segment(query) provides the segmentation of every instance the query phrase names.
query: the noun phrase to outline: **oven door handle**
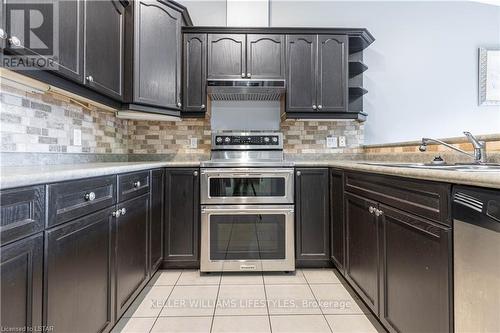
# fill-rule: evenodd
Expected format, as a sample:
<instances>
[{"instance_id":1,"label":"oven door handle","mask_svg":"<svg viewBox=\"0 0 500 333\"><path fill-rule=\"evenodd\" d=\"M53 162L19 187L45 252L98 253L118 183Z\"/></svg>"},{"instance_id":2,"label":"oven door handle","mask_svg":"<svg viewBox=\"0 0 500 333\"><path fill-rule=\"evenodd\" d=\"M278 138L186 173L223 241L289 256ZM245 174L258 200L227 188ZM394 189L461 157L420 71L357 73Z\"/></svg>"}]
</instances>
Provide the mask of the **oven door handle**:
<instances>
[{"instance_id":1,"label":"oven door handle","mask_svg":"<svg viewBox=\"0 0 500 333\"><path fill-rule=\"evenodd\" d=\"M261 177L263 176L267 177L278 176L285 174L293 175L294 172L293 169L272 170L266 171L268 170L259 170L259 172L253 172L250 170L233 170L221 169L203 170L202 168L201 173L203 175L207 175L212 176L217 175L217 176L221 175L240 176L244 177L253 176Z\"/></svg>"},{"instance_id":2,"label":"oven door handle","mask_svg":"<svg viewBox=\"0 0 500 333\"><path fill-rule=\"evenodd\" d=\"M238 214L257 213L263 214L272 213L284 213L291 214L295 212L293 206L287 207L270 207L266 206L248 207L244 207L218 206L212 207L202 207L201 212L204 213L214 213L235 214L240 215Z\"/></svg>"}]
</instances>

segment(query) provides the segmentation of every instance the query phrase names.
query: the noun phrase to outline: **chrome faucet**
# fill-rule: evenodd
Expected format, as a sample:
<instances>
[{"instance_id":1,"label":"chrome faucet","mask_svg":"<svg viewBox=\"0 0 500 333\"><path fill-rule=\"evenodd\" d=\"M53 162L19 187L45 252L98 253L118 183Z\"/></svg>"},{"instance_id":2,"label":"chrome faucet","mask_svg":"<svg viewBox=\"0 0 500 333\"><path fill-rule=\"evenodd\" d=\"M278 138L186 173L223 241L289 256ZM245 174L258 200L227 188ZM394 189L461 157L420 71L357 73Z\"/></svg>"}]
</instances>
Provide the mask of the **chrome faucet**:
<instances>
[{"instance_id":1,"label":"chrome faucet","mask_svg":"<svg viewBox=\"0 0 500 333\"><path fill-rule=\"evenodd\" d=\"M435 142L443 145L449 148L459 152L473 158L475 163L486 163L486 145L484 141L479 141L469 132L465 131L464 134L466 136L473 146L475 152L470 153L463 150L440 140L431 138L422 138L422 142L419 148L420 152L424 152L427 150L427 146L429 142Z\"/></svg>"}]
</instances>

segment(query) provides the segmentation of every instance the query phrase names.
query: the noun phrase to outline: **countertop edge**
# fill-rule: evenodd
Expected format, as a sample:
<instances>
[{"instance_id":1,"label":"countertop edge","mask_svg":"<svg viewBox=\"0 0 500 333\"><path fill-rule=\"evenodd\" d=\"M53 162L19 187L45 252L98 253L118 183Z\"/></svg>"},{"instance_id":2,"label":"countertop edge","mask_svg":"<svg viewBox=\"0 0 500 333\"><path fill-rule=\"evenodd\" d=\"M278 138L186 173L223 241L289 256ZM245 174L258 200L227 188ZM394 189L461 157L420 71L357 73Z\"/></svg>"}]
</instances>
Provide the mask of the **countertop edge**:
<instances>
[{"instance_id":1,"label":"countertop edge","mask_svg":"<svg viewBox=\"0 0 500 333\"><path fill-rule=\"evenodd\" d=\"M40 167L11 167L1 168L0 179L0 189L7 189L38 185L117 174L167 167L200 167L200 161L154 161L152 162L111 162L49 166L43 167L41 173L36 173ZM467 172L423 169L399 168L384 166L361 164L365 161L294 161L294 167L328 167L346 170L379 174L400 177L456 184L500 189L500 172Z\"/></svg>"}]
</instances>

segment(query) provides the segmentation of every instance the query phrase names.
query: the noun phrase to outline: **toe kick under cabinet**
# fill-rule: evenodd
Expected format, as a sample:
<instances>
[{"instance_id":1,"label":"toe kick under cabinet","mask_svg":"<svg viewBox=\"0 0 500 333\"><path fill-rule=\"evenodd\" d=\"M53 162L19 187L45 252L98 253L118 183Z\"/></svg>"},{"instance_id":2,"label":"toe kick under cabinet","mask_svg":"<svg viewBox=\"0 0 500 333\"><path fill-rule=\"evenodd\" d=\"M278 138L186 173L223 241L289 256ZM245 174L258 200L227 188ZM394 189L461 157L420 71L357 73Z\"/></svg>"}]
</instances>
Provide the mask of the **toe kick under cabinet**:
<instances>
[{"instance_id":1,"label":"toe kick under cabinet","mask_svg":"<svg viewBox=\"0 0 500 333\"><path fill-rule=\"evenodd\" d=\"M163 190L163 169L107 176L0 191L2 225L0 229L1 242L1 330L10 329L29 331L44 326L52 332L109 332L157 269L162 259L161 229ZM151 216L151 202L161 210Z\"/></svg>"}]
</instances>

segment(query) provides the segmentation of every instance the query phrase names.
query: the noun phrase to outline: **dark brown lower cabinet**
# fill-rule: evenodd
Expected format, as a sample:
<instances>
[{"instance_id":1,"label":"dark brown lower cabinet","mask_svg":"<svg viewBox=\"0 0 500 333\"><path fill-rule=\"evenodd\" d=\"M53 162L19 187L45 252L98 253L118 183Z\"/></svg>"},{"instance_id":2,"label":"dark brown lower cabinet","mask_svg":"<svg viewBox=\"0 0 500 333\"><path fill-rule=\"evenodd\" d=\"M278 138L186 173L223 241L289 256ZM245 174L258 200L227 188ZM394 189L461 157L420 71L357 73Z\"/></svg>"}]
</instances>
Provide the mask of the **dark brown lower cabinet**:
<instances>
[{"instance_id":1,"label":"dark brown lower cabinet","mask_svg":"<svg viewBox=\"0 0 500 333\"><path fill-rule=\"evenodd\" d=\"M451 267L451 229L384 205L380 205L381 212L382 250L383 263L381 271L382 276L380 318L383 324L392 332L450 332L451 324L451 308L452 304L450 298L452 285L450 281Z\"/></svg>"},{"instance_id":2,"label":"dark brown lower cabinet","mask_svg":"<svg viewBox=\"0 0 500 333\"><path fill-rule=\"evenodd\" d=\"M163 233L164 187L164 169L151 170L151 190L150 194L151 196L150 200L151 206L150 213L151 213L149 233L149 259L150 275L152 275L158 268L161 264L163 257Z\"/></svg>"},{"instance_id":3,"label":"dark brown lower cabinet","mask_svg":"<svg viewBox=\"0 0 500 333\"><path fill-rule=\"evenodd\" d=\"M45 232L46 252L44 306L44 326L53 327L53 332L100 332L107 331L112 327L114 318L113 311L113 294L112 279L113 265L112 261L113 255L113 208L108 208L98 212L50 229Z\"/></svg>"},{"instance_id":4,"label":"dark brown lower cabinet","mask_svg":"<svg viewBox=\"0 0 500 333\"><path fill-rule=\"evenodd\" d=\"M147 247L148 236L149 202L150 198L149 193L137 197L116 205L119 216L115 218L116 224L115 228L116 232L115 254L116 258L116 301L117 317L121 316L139 292L143 285L147 282L148 274L148 245Z\"/></svg>"},{"instance_id":5,"label":"dark brown lower cabinet","mask_svg":"<svg viewBox=\"0 0 500 333\"><path fill-rule=\"evenodd\" d=\"M199 170L196 168L172 168L165 171L165 232L164 255L164 267L191 267L195 268L199 267L199 244L200 240L199 235L200 208L199 203Z\"/></svg>"},{"instance_id":6,"label":"dark brown lower cabinet","mask_svg":"<svg viewBox=\"0 0 500 333\"><path fill-rule=\"evenodd\" d=\"M330 214L329 185L329 168L301 168L296 170L295 185L295 194L296 208L295 212L296 256L296 263L298 267L315 267L328 266L330 263Z\"/></svg>"},{"instance_id":7,"label":"dark brown lower cabinet","mask_svg":"<svg viewBox=\"0 0 500 333\"><path fill-rule=\"evenodd\" d=\"M344 215L343 182L343 171L332 169L330 172L330 216L331 220L330 227L330 235L331 247L330 252L332 261L340 272L344 272L345 260L345 234Z\"/></svg>"},{"instance_id":8,"label":"dark brown lower cabinet","mask_svg":"<svg viewBox=\"0 0 500 333\"><path fill-rule=\"evenodd\" d=\"M14 242L0 248L0 289L1 293L0 314L0 326L3 331L27 332L32 328L39 326L42 322L42 281L43 269L42 265L43 261L43 233L39 233L34 235Z\"/></svg>"},{"instance_id":9,"label":"dark brown lower cabinet","mask_svg":"<svg viewBox=\"0 0 500 333\"><path fill-rule=\"evenodd\" d=\"M346 266L345 268L346 278L372 311L377 314L379 306L379 259L378 220L374 214L370 212L370 207L376 208L378 204L375 202L346 192L345 197L345 202L346 240Z\"/></svg>"}]
</instances>

